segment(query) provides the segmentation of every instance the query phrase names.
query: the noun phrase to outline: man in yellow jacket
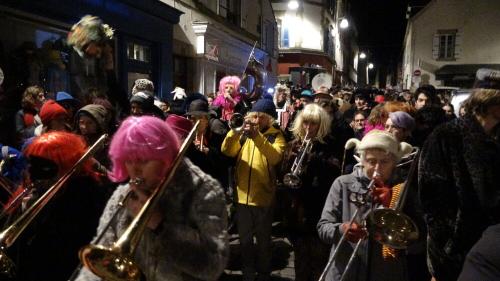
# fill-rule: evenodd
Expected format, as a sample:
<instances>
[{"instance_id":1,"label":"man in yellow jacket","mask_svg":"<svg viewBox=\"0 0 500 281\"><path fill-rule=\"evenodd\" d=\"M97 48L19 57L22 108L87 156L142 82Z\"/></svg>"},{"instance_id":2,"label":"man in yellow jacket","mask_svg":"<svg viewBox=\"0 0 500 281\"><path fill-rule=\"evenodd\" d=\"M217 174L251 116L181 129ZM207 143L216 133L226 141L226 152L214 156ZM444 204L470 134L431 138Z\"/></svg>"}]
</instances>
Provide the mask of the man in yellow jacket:
<instances>
[{"instance_id":1,"label":"man in yellow jacket","mask_svg":"<svg viewBox=\"0 0 500 281\"><path fill-rule=\"evenodd\" d=\"M235 177L238 197L237 216L238 231L240 239L243 277L244 281L255 281L255 273L258 272L258 280L269 280L271 269L271 230L273 215L273 207L275 192L276 169L282 158L286 145L285 139L279 127L275 125L276 111L273 101L269 99L259 99L245 118L244 128L239 132L232 130L228 133L222 145L222 153L230 157L237 157ZM254 251L253 237L255 233L258 248ZM254 267L257 259L257 268Z\"/></svg>"}]
</instances>

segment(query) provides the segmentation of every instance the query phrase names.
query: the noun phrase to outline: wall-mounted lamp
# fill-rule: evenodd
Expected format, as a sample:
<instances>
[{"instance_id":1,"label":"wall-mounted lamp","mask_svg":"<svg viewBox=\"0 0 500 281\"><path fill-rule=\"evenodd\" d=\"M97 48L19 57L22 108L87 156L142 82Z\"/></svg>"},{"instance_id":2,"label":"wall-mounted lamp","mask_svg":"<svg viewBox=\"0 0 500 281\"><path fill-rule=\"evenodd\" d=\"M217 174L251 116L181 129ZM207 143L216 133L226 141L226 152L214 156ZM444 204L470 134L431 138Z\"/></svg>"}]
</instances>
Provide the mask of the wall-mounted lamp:
<instances>
[{"instance_id":1,"label":"wall-mounted lamp","mask_svg":"<svg viewBox=\"0 0 500 281\"><path fill-rule=\"evenodd\" d=\"M365 59L366 58L366 54L363 52L361 52L359 56L360 59Z\"/></svg>"},{"instance_id":2,"label":"wall-mounted lamp","mask_svg":"<svg viewBox=\"0 0 500 281\"><path fill-rule=\"evenodd\" d=\"M341 29L345 29L348 28L349 24L348 20L346 18L342 18L344 19L341 19L340 23L340 27Z\"/></svg>"},{"instance_id":3,"label":"wall-mounted lamp","mask_svg":"<svg viewBox=\"0 0 500 281\"><path fill-rule=\"evenodd\" d=\"M299 5L298 1L294 0L290 0L292 1L289 1L287 7L288 5L288 9L293 10L294 10L298 9Z\"/></svg>"}]
</instances>

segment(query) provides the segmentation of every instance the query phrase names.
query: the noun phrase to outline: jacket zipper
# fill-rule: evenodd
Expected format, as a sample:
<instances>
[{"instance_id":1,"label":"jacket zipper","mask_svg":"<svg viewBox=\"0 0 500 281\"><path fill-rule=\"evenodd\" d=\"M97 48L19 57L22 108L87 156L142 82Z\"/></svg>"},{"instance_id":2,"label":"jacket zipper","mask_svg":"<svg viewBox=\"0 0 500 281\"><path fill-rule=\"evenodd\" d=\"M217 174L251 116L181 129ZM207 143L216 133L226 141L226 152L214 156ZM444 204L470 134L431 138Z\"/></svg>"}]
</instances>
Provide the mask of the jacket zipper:
<instances>
[{"instance_id":1,"label":"jacket zipper","mask_svg":"<svg viewBox=\"0 0 500 281\"><path fill-rule=\"evenodd\" d=\"M251 159L249 167L249 174L248 179L247 192L246 205L248 205L250 193L250 189L251 179L252 170L255 147L255 143L253 146Z\"/></svg>"}]
</instances>

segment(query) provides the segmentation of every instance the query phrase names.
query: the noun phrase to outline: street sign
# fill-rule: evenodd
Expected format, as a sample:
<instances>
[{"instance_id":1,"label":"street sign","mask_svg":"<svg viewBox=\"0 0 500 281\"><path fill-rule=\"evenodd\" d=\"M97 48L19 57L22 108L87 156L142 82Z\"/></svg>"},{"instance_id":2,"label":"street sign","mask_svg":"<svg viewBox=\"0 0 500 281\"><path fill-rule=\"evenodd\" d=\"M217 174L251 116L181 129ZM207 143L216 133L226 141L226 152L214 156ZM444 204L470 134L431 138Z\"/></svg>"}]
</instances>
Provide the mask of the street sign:
<instances>
[{"instance_id":1,"label":"street sign","mask_svg":"<svg viewBox=\"0 0 500 281\"><path fill-rule=\"evenodd\" d=\"M416 76L417 77L421 75L421 70L418 69L413 72L413 76Z\"/></svg>"}]
</instances>

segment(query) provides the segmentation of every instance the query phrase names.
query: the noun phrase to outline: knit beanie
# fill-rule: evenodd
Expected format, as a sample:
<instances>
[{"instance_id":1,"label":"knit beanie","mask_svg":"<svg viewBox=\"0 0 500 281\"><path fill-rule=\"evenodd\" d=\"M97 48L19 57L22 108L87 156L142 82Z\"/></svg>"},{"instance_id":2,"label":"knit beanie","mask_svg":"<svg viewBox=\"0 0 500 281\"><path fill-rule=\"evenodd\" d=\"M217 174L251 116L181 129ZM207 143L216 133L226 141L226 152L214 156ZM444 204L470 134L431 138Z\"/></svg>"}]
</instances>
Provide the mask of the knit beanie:
<instances>
[{"instance_id":1,"label":"knit beanie","mask_svg":"<svg viewBox=\"0 0 500 281\"><path fill-rule=\"evenodd\" d=\"M42 121L42 124L46 126L50 123L50 121L54 120L60 117L68 117L68 114L66 110L60 105L53 100L47 100L42 106L40 112L40 117Z\"/></svg>"},{"instance_id":2,"label":"knit beanie","mask_svg":"<svg viewBox=\"0 0 500 281\"><path fill-rule=\"evenodd\" d=\"M393 135L387 132L379 130L373 130L366 134L361 141L354 138L349 140L346 144L345 148L348 149L355 147L358 153L369 149L380 149L392 154L396 157L397 163L404 156L412 152L413 147L409 144L405 142L399 143L393 136Z\"/></svg>"},{"instance_id":3,"label":"knit beanie","mask_svg":"<svg viewBox=\"0 0 500 281\"><path fill-rule=\"evenodd\" d=\"M411 131L413 130L415 126L415 122L413 117L409 114L405 112L401 111L395 111L397 112L393 112L389 113L389 117L393 124L397 127L405 129Z\"/></svg>"},{"instance_id":4,"label":"knit beanie","mask_svg":"<svg viewBox=\"0 0 500 281\"><path fill-rule=\"evenodd\" d=\"M75 122L79 122L79 117L81 114L85 114L89 116L94 119L98 126L100 131L102 132L106 132L107 130L107 125L109 121L109 119L108 112L104 106L100 105L93 104L89 104L81 108L77 113L78 118L76 118ZM79 128L76 126L79 124L75 124L75 128Z\"/></svg>"},{"instance_id":5,"label":"knit beanie","mask_svg":"<svg viewBox=\"0 0 500 281\"><path fill-rule=\"evenodd\" d=\"M132 95L134 95L139 92L144 91L148 92L152 94L154 93L154 86L153 82L147 79L137 79L136 81L135 79L134 85L132 89Z\"/></svg>"},{"instance_id":6,"label":"knit beanie","mask_svg":"<svg viewBox=\"0 0 500 281\"><path fill-rule=\"evenodd\" d=\"M252 107L250 111L251 112L260 112L265 113L271 116L276 119L277 115L276 108L273 101L269 99L259 99Z\"/></svg>"}]
</instances>

